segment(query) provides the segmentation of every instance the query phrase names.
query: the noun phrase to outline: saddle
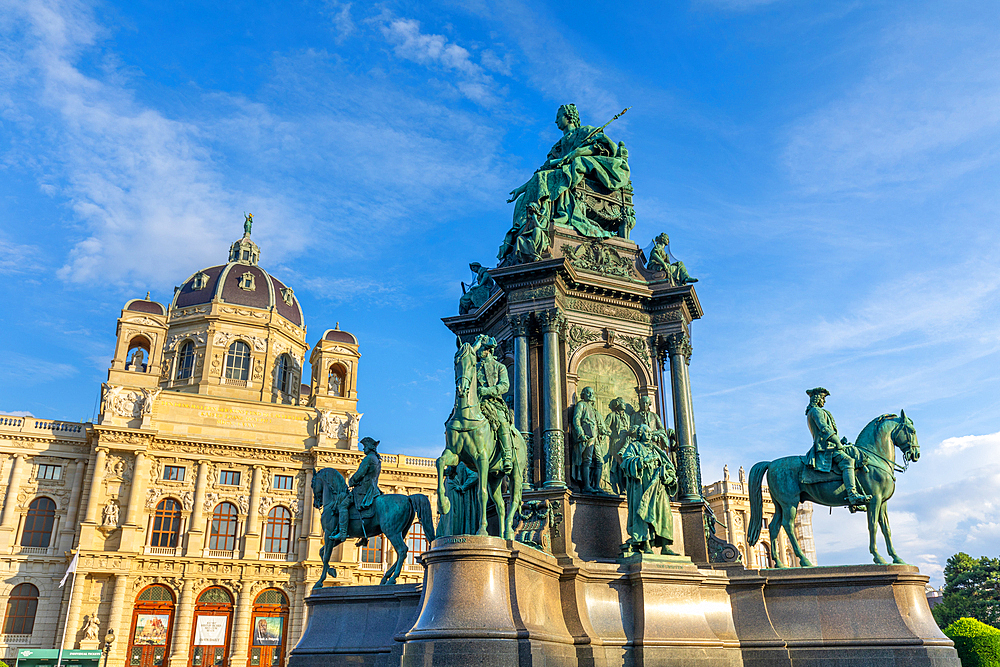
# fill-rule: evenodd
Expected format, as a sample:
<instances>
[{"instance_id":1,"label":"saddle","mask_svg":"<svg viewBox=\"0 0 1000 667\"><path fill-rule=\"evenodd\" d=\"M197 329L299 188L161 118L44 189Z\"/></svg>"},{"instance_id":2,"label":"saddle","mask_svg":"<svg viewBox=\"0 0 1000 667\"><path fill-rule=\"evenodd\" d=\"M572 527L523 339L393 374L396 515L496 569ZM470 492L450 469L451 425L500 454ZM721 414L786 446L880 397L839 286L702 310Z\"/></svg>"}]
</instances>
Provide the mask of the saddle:
<instances>
[{"instance_id":1,"label":"saddle","mask_svg":"<svg viewBox=\"0 0 1000 667\"><path fill-rule=\"evenodd\" d=\"M802 471L800 477L800 484L815 484L842 480L842 474L836 470L832 470L828 472L819 471L813 468L806 463L807 456L801 457L803 462ZM862 456L855 459L855 471L861 471L869 461L867 456L862 452Z\"/></svg>"}]
</instances>

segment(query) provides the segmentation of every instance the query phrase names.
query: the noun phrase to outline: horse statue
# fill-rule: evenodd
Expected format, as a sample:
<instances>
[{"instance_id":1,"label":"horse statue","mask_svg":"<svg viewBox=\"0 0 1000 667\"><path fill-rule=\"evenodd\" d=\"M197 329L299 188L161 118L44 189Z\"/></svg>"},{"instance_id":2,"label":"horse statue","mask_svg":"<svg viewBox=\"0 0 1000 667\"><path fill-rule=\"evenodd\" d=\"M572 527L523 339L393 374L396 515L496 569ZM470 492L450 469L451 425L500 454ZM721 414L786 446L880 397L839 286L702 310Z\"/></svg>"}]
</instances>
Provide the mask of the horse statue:
<instances>
[{"instance_id":1,"label":"horse statue","mask_svg":"<svg viewBox=\"0 0 1000 667\"><path fill-rule=\"evenodd\" d=\"M355 507L351 506L348 533L351 538L361 538L360 544L367 544L367 540L381 534L385 535L395 550L396 560L383 576L380 585L394 585L402 569L408 550L405 538L415 518L419 519L429 543L434 539L434 525L431 505L426 495L380 494L374 501L371 515L363 518ZM339 527L335 515L339 502L349 489L343 476L336 469L324 468L314 474L312 484L314 507L322 510L320 521L325 541L319 552L324 566L322 572L313 589L321 589L329 571L336 577L336 570L328 564L334 548L344 541L332 539Z\"/></svg>"},{"instance_id":2,"label":"horse statue","mask_svg":"<svg viewBox=\"0 0 1000 667\"><path fill-rule=\"evenodd\" d=\"M752 547L760 537L763 520L762 480L766 472L771 497L775 507L774 515L769 524L771 553L778 568L783 567L776 543L780 530L784 529L801 566L809 568L812 564L803 553L794 533L793 526L799 502L806 501L829 507L849 506L839 473L817 473L807 466L805 456L789 456L772 461L762 461L752 467L749 476L751 512L747 533L747 544ZM913 423L902 410L900 415L888 414L875 418L863 429L854 445L864 456L858 461L857 482L871 500L866 504L871 553L876 564L886 564L876 547L876 524L882 530L888 552L895 564L906 564L893 548L886 504L895 491L895 472L901 472L921 456ZM895 461L895 447L902 452L906 467L898 467Z\"/></svg>"},{"instance_id":3,"label":"horse statue","mask_svg":"<svg viewBox=\"0 0 1000 667\"><path fill-rule=\"evenodd\" d=\"M488 500L492 497L502 522L500 536L506 539L513 539L513 524L515 515L522 505L522 480L526 465L527 453L524 438L515 428L511 428L512 469L508 476L503 473L500 449L488 421L481 411L478 394L477 357L479 346L485 337L480 335L473 346L457 338L458 350L455 356L456 388L455 404L451 415L445 424L446 448L436 462L438 477L438 509L442 515L448 514L452 507L445 490L445 468L463 462L479 474L478 486L481 511L480 525L477 535L488 535L486 511ZM505 508L502 481L509 476L510 508Z\"/></svg>"}]
</instances>

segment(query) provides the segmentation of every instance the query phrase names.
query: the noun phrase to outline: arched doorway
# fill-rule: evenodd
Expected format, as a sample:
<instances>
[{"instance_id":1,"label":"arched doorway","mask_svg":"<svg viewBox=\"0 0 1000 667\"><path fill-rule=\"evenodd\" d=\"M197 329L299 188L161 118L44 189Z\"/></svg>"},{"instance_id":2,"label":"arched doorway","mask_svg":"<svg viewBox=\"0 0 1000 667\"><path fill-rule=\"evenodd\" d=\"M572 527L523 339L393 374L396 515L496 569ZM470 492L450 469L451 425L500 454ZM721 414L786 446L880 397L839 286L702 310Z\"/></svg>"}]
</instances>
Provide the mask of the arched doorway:
<instances>
[{"instance_id":1,"label":"arched doorway","mask_svg":"<svg viewBox=\"0 0 1000 667\"><path fill-rule=\"evenodd\" d=\"M168 655L174 612L174 597L172 591L165 586L156 584L143 589L136 598L129 637L128 658L128 667L159 667L165 664Z\"/></svg>"},{"instance_id":2,"label":"arched doorway","mask_svg":"<svg viewBox=\"0 0 1000 667\"><path fill-rule=\"evenodd\" d=\"M216 586L205 590L198 596L194 612L194 618L190 652L190 667L223 667L227 664L233 605L233 599L230 593L224 588Z\"/></svg>"},{"instance_id":3,"label":"arched doorway","mask_svg":"<svg viewBox=\"0 0 1000 667\"><path fill-rule=\"evenodd\" d=\"M283 667L284 662L289 604L284 593L276 589L268 589L258 594L253 607L248 667Z\"/></svg>"}]
</instances>

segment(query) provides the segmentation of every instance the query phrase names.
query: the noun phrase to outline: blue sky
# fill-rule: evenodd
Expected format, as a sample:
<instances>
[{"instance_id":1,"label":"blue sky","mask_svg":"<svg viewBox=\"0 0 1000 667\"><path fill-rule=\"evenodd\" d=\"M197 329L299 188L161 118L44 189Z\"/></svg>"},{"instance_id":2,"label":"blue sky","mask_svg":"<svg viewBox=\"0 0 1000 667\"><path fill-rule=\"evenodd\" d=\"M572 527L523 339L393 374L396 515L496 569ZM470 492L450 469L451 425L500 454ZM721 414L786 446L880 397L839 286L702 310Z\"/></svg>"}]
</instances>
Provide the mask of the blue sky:
<instances>
[{"instance_id":1,"label":"blue sky","mask_svg":"<svg viewBox=\"0 0 1000 667\"><path fill-rule=\"evenodd\" d=\"M451 337L439 318L455 313L469 261L491 262L511 218L505 194L527 178L559 135L552 121L558 104L575 102L586 123L599 125L627 105L634 108L608 131L630 148L638 223L632 236L643 246L662 230L694 275L706 316L695 324L691 379L705 482L717 479L725 462L733 469L807 449L804 389L821 384L832 391L828 405L851 440L872 417L904 407L917 426L924 455L901 479L890 509L898 551L936 577L953 552L1000 553L1000 473L1000 245L997 220L1000 167L1000 5L981 2L812 2L733 0L645 3L476 1L349 3L314 0L235 4L11 0L0 14L0 299L0 409L73 420L91 419L112 351L117 313L126 299L146 294L166 302L178 284L199 268L221 263L250 210L263 266L295 288L305 310L311 341L337 322L360 337L362 431L383 440L385 450L435 456L452 399ZM867 562L864 518L822 510L814 518L821 564Z\"/></svg>"}]
</instances>

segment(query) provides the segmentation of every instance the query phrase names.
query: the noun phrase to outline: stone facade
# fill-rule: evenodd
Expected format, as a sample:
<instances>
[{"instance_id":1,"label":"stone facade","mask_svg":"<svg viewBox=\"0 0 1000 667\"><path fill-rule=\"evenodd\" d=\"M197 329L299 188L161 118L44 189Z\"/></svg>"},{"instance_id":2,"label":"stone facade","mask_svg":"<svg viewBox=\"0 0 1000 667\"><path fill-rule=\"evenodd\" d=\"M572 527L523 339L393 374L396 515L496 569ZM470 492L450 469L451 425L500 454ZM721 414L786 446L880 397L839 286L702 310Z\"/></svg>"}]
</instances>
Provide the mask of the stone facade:
<instances>
[{"instance_id":1,"label":"stone facade","mask_svg":"<svg viewBox=\"0 0 1000 667\"><path fill-rule=\"evenodd\" d=\"M314 470L330 466L349 476L364 456L357 448L360 414L357 409L358 340L338 327L326 331L310 351L303 316L291 289L256 266L259 250L247 235L234 244L228 264L199 271L178 288L170 307L145 299L129 300L118 319L117 340L97 424L68 423L30 417L0 416L0 569L0 604L6 610L0 657L11 660L20 648L97 648L110 628L116 633L108 665L137 667L190 666L279 667L304 628L304 600L320 573L320 510L314 509L311 482ZM352 541L337 548L330 561L338 569L333 584L376 584L394 555L386 542L374 540L364 552ZM387 493L426 493L436 507L434 459L384 453L380 487ZM11 595L20 583L33 585L37 600L31 633L5 634L17 600ZM414 557L426 546L418 524L410 533L411 554L399 582L419 583L424 570ZM80 554L75 583L58 586L74 554ZM83 630L93 616L101 622L97 633Z\"/></svg>"},{"instance_id":2,"label":"stone facade","mask_svg":"<svg viewBox=\"0 0 1000 667\"><path fill-rule=\"evenodd\" d=\"M746 528L750 513L750 504L747 480L742 467L736 480L731 479L727 465L722 479L704 487L703 494L716 517L724 526L717 526L717 535L737 547L746 567L752 569L768 568L774 565L769 543L767 525L774 514L774 506L766 486L762 487L764 526L758 544L751 548L746 544ZM794 524L795 534L803 551L813 564L818 564L812 526L813 505L809 502L800 503ZM778 540L782 560L785 565L793 567L799 565L786 535L782 530Z\"/></svg>"}]
</instances>

